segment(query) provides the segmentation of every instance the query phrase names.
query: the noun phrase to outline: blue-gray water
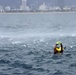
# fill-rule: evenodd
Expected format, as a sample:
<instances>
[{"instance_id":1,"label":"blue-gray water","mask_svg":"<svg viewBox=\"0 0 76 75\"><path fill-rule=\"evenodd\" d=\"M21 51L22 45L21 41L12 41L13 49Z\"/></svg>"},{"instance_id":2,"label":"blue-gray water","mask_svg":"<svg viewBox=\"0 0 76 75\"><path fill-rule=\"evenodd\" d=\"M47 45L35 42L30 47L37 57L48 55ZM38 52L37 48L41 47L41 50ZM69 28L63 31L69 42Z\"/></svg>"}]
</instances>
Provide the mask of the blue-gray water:
<instances>
[{"instance_id":1,"label":"blue-gray water","mask_svg":"<svg viewBox=\"0 0 76 75\"><path fill-rule=\"evenodd\" d=\"M75 75L76 73L76 13L47 13L43 14L0 14L0 75ZM65 47L66 45L66 49L65 49L63 54L61 55L53 55L53 48L56 41L62 41L64 45Z\"/></svg>"}]
</instances>

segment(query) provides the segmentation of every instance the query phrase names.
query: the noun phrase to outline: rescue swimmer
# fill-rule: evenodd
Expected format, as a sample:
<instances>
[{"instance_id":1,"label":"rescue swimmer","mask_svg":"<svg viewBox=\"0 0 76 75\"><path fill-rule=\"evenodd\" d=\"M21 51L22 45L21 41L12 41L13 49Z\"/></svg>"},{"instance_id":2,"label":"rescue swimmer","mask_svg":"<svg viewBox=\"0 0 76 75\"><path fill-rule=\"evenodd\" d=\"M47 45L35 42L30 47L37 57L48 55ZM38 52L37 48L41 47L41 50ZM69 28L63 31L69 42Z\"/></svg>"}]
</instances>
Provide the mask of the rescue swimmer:
<instances>
[{"instance_id":1,"label":"rescue swimmer","mask_svg":"<svg viewBox=\"0 0 76 75\"><path fill-rule=\"evenodd\" d=\"M59 40L58 42L56 42L54 49L54 54L63 53L63 52L65 48L65 46L64 48L62 44Z\"/></svg>"}]
</instances>

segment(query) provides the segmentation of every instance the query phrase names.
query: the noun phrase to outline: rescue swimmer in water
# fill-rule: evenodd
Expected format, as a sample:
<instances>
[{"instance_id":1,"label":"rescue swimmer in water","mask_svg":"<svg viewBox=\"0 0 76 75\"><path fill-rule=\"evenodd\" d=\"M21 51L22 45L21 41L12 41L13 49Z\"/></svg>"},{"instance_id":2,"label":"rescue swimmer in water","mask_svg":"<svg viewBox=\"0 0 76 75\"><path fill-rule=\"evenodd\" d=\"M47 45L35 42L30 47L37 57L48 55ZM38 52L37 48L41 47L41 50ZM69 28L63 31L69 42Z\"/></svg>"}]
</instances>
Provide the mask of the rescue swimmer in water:
<instances>
[{"instance_id":1,"label":"rescue swimmer in water","mask_svg":"<svg viewBox=\"0 0 76 75\"><path fill-rule=\"evenodd\" d=\"M65 48L65 46L64 48L62 44L59 40L58 42L56 42L54 49L54 54L60 53L64 53L63 52Z\"/></svg>"}]
</instances>

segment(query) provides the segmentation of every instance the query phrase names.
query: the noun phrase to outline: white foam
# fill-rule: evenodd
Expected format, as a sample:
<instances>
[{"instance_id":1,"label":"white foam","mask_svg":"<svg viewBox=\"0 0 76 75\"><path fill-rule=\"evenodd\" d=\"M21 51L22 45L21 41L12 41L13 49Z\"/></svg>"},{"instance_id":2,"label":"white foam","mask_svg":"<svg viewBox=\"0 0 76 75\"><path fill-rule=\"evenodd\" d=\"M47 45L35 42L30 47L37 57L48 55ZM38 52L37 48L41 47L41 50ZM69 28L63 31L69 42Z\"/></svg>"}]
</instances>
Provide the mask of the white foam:
<instances>
[{"instance_id":1,"label":"white foam","mask_svg":"<svg viewBox=\"0 0 76 75\"><path fill-rule=\"evenodd\" d=\"M26 45L24 45L22 46L26 47Z\"/></svg>"},{"instance_id":2,"label":"white foam","mask_svg":"<svg viewBox=\"0 0 76 75\"><path fill-rule=\"evenodd\" d=\"M70 48L73 48L73 46L70 46Z\"/></svg>"},{"instance_id":3,"label":"white foam","mask_svg":"<svg viewBox=\"0 0 76 75\"><path fill-rule=\"evenodd\" d=\"M12 44L18 44L23 42L20 41L16 41L12 42Z\"/></svg>"}]
</instances>

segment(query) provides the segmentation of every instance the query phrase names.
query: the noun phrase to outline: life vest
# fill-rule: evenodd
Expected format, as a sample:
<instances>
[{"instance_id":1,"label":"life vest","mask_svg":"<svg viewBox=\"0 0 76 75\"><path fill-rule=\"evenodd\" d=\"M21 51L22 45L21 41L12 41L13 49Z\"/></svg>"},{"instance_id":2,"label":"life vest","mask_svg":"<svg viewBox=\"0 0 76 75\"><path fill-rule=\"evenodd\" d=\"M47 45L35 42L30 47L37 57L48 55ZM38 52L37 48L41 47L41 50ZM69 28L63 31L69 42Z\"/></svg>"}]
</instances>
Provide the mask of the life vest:
<instances>
[{"instance_id":1,"label":"life vest","mask_svg":"<svg viewBox=\"0 0 76 75\"><path fill-rule=\"evenodd\" d=\"M56 50L57 52L61 52L61 47L58 48L57 46Z\"/></svg>"}]
</instances>

